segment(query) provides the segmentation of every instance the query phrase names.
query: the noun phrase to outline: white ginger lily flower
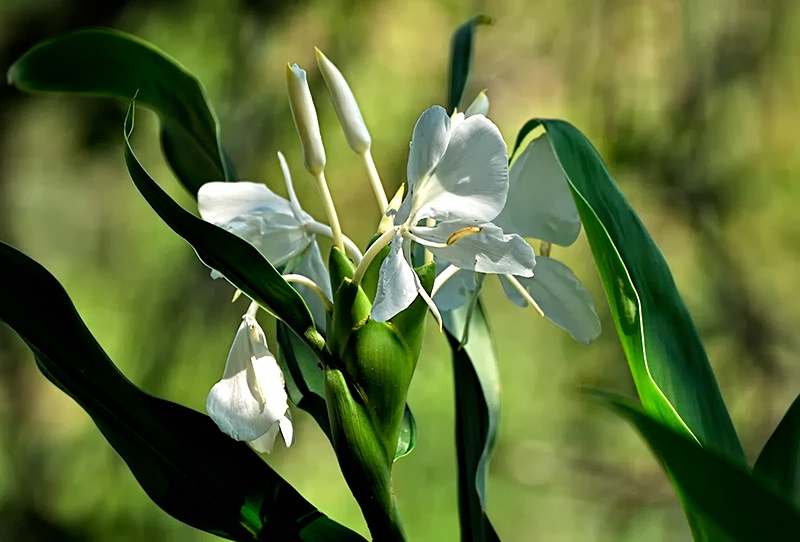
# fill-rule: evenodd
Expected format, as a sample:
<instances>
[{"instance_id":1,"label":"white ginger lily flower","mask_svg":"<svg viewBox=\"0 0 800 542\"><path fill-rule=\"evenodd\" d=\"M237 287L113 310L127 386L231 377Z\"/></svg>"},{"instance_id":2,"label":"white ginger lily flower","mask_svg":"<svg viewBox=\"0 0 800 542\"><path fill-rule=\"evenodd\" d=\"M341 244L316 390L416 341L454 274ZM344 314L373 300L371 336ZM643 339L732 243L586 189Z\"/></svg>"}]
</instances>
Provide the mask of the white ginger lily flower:
<instances>
[{"instance_id":1,"label":"white ginger lily flower","mask_svg":"<svg viewBox=\"0 0 800 542\"><path fill-rule=\"evenodd\" d=\"M275 358L268 349L265 336L255 317L258 306L254 303L244 316L235 336L226 364L222 378L211 390L206 401L206 410L221 431L237 441L248 441L257 451L271 453L278 432L282 433L287 448L294 443L293 426L284 384L284 378Z\"/></svg>"},{"instance_id":2,"label":"white ginger lily flower","mask_svg":"<svg viewBox=\"0 0 800 542\"><path fill-rule=\"evenodd\" d=\"M382 264L372 314L375 320L386 321L409 306L419 294L427 298L432 309L437 312L422 288L419 280L410 263L410 242L414 241L424 246L434 254L460 268L483 273L513 274L525 277L532 277L535 258L532 248L518 235L508 235L491 222L501 211L506 202L508 185L507 149L498 128L482 114L464 119L461 114L450 118L442 107L434 106L424 112L415 125L407 169L408 193L394 216L393 226L376 241L367 253L375 252L391 242L391 251ZM426 219L433 219L436 223L431 226Z\"/></svg>"},{"instance_id":3,"label":"white ginger lily flower","mask_svg":"<svg viewBox=\"0 0 800 542\"><path fill-rule=\"evenodd\" d=\"M289 199L279 196L261 183L241 182L212 182L202 185L198 193L198 207L202 218L233 233L251 243L277 268L284 268L284 272L297 274L307 278L313 283L312 288L300 285L298 289L311 310L318 327L324 329L325 322L324 309L332 297L329 275L316 240L317 235L332 237L331 228L316 221L302 209L294 191L288 167L282 153L277 153L285 181ZM347 238L345 242L347 254L357 262L361 259L359 249ZM222 275L212 270L212 277L218 278ZM312 294L313 285L319 289ZM321 303L319 294L325 298ZM286 278L291 281L292 274Z\"/></svg>"},{"instance_id":4,"label":"white ginger lily flower","mask_svg":"<svg viewBox=\"0 0 800 542\"><path fill-rule=\"evenodd\" d=\"M498 226L523 236L543 240L542 252L537 258L533 276L500 277L503 288L510 300L519 306L526 307L532 299L546 318L571 334L575 340L587 344L600 334L600 324L591 295L567 266L549 256L550 243L568 247L577 239L581 226L580 217L567 181L545 133L530 142L524 150L516 155L510 167L509 193L507 204L495 221ZM475 292L475 278L451 271L452 276L437 289L433 299L444 311L463 305Z\"/></svg>"}]
</instances>

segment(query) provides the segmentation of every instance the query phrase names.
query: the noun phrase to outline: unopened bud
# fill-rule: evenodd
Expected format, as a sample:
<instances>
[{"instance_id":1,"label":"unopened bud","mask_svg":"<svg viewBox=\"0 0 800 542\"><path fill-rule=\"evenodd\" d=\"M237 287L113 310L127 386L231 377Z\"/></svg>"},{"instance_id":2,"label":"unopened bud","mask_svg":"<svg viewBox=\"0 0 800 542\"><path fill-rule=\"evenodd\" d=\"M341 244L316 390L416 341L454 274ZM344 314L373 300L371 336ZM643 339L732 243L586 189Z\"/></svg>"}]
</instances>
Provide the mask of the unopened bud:
<instances>
[{"instance_id":1,"label":"unopened bud","mask_svg":"<svg viewBox=\"0 0 800 542\"><path fill-rule=\"evenodd\" d=\"M476 114L480 114L485 116L488 114L489 106L489 101L485 90L482 90L476 97L472 103L465 112L465 116L469 117Z\"/></svg>"},{"instance_id":2,"label":"unopened bud","mask_svg":"<svg viewBox=\"0 0 800 542\"><path fill-rule=\"evenodd\" d=\"M327 86L335 109L343 129L349 147L358 154L363 154L370 148L371 138L352 92L343 76L336 66L318 49L316 49L317 58L320 71Z\"/></svg>"},{"instance_id":3,"label":"unopened bud","mask_svg":"<svg viewBox=\"0 0 800 542\"><path fill-rule=\"evenodd\" d=\"M313 175L317 175L323 171L326 162L326 158L317 117L309 87L307 81L306 72L295 64L291 66L287 64L287 87L292 114L302 147L304 164L305 168Z\"/></svg>"}]
</instances>

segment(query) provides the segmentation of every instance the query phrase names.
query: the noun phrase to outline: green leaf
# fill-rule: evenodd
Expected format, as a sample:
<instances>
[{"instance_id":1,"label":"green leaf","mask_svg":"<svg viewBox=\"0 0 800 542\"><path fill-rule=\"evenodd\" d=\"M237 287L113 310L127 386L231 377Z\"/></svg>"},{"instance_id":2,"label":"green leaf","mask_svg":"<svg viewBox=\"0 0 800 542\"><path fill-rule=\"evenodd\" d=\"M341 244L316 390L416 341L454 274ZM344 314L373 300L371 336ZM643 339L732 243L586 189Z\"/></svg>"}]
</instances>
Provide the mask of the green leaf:
<instances>
[{"instance_id":1,"label":"green leaf","mask_svg":"<svg viewBox=\"0 0 800 542\"><path fill-rule=\"evenodd\" d=\"M416 445L417 433L416 425L414 417L408 405L406 404L401 425L400 432L394 457L395 461L411 453Z\"/></svg>"},{"instance_id":2,"label":"green leaf","mask_svg":"<svg viewBox=\"0 0 800 542\"><path fill-rule=\"evenodd\" d=\"M701 447L695 440L619 397L599 392L593 393L599 397L614 411L634 425L672 478L678 483L687 512L714 525L717 535L713 540L725 539L740 542L771 540L800 540L800 509L774 492L757 478L744 466L710 449Z\"/></svg>"},{"instance_id":3,"label":"green leaf","mask_svg":"<svg viewBox=\"0 0 800 542\"><path fill-rule=\"evenodd\" d=\"M798 396L788 410L759 455L754 467L754 472L788 499L800 505L800 396Z\"/></svg>"},{"instance_id":4,"label":"green leaf","mask_svg":"<svg viewBox=\"0 0 800 542\"><path fill-rule=\"evenodd\" d=\"M324 374L319 360L309 346L305 343L283 323L278 320L277 325L277 339L279 350L278 359L285 378L287 392L292 403L310 414L330 440L331 432L324 390Z\"/></svg>"},{"instance_id":5,"label":"green leaf","mask_svg":"<svg viewBox=\"0 0 800 542\"><path fill-rule=\"evenodd\" d=\"M161 119L161 141L167 159L178 178L190 193L195 194L202 184L209 181L234 180L235 174L221 147L218 122L204 91L198 80L171 58L150 44L131 35L105 29L90 29L69 33L38 44L22 56L8 71L8 81L22 90L107 97L119 99L127 103L137 94L140 102L158 113Z\"/></svg>"},{"instance_id":6,"label":"green leaf","mask_svg":"<svg viewBox=\"0 0 800 542\"><path fill-rule=\"evenodd\" d=\"M535 119L525 124L517 138L515 151L530 132L538 126L544 127L559 163L571 187L640 399L647 412L705 446L719 450L735 462L746 463L745 457L694 324L678 292L665 259L649 234L612 179L596 150L581 132L566 121Z\"/></svg>"},{"instance_id":7,"label":"green leaf","mask_svg":"<svg viewBox=\"0 0 800 542\"><path fill-rule=\"evenodd\" d=\"M451 349L455 385L456 443L458 466L458 491L461 540L478 542L500 540L486 515L486 480L489 462L493 450L498 428L500 403L499 392L499 374L491 335L481 302L477 301L470 312L467 306L443 313L443 322ZM460 345L466 330L468 338L462 349Z\"/></svg>"},{"instance_id":8,"label":"green leaf","mask_svg":"<svg viewBox=\"0 0 800 542\"><path fill-rule=\"evenodd\" d=\"M474 34L476 27L480 25L490 25L493 21L490 17L483 15L477 15L459 27L454 33L451 40L451 52L449 76L447 109L450 114L460 106L467 83L472 63Z\"/></svg>"},{"instance_id":9,"label":"green leaf","mask_svg":"<svg viewBox=\"0 0 800 542\"><path fill-rule=\"evenodd\" d=\"M207 416L173 403L146 394L126 379L117 369L83 323L68 296L56 279L39 264L8 245L0 243L0 283L3 287L0 316L30 347L43 374L72 398L88 413L109 442L128 465L144 490L157 505L176 518L196 528L234 540L300 539L313 540L363 540L360 536L325 517L243 443L237 442L224 435Z\"/></svg>"},{"instance_id":10,"label":"green leaf","mask_svg":"<svg viewBox=\"0 0 800 542\"><path fill-rule=\"evenodd\" d=\"M312 317L302 298L297 292L263 256L253 245L233 234L192 215L170 198L149 175L137 159L130 145L130 138L134 125L134 105L132 101L125 122L125 159L130 176L140 192L150 205L167 225L191 245L205 264L218 271L237 288L281 319L317 352L323 351L324 341L315 328Z\"/></svg>"}]
</instances>

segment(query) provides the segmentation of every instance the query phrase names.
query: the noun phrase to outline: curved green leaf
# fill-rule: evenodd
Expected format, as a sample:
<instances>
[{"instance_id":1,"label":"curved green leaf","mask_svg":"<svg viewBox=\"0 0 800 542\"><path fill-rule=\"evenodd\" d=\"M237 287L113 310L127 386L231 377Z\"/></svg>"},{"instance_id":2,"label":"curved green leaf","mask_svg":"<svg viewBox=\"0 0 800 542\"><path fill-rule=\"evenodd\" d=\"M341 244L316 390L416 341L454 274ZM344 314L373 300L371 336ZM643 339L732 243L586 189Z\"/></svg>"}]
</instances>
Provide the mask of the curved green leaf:
<instances>
[{"instance_id":1,"label":"curved green leaf","mask_svg":"<svg viewBox=\"0 0 800 542\"><path fill-rule=\"evenodd\" d=\"M104 29L90 29L69 33L38 44L22 56L8 71L8 81L22 90L109 97L129 102L138 92L138 101L159 113L162 122L161 135L162 145L169 163L183 185L194 195L205 181L234 180L234 172L222 150L217 119L198 80L170 57L147 42L125 33Z\"/></svg>"},{"instance_id":2,"label":"curved green leaf","mask_svg":"<svg viewBox=\"0 0 800 542\"><path fill-rule=\"evenodd\" d=\"M473 45L475 28L480 25L490 25L493 21L490 17L483 15L477 15L459 27L454 33L451 40L451 53L449 74L447 111L451 114L461 103L469 76L473 57Z\"/></svg>"},{"instance_id":3,"label":"curved green leaf","mask_svg":"<svg viewBox=\"0 0 800 542\"><path fill-rule=\"evenodd\" d=\"M606 401L611 409L634 425L672 478L681 487L681 496L689 515L701 518L704 523L713 525L716 534L714 540L730 540L740 542L760 542L764 540L800 540L800 509L771 490L740 463L699 445L684 432L678 430L618 397L602 393L594 393Z\"/></svg>"},{"instance_id":4,"label":"curved green leaf","mask_svg":"<svg viewBox=\"0 0 800 542\"><path fill-rule=\"evenodd\" d=\"M0 243L0 318L19 334L34 353L37 364L45 376L71 397L88 413L109 442L120 455L151 499L169 514L194 527L234 540L248 541L273 539L338 540L363 540L360 536L324 516L245 445L224 435L207 416L173 403L146 394L130 382L119 372L83 323L68 296L56 279L39 264L8 245Z\"/></svg>"},{"instance_id":5,"label":"curved green leaf","mask_svg":"<svg viewBox=\"0 0 800 542\"><path fill-rule=\"evenodd\" d=\"M754 466L754 472L768 483L772 485L788 499L800 505L800 396L798 396L790 407L762 450Z\"/></svg>"},{"instance_id":6,"label":"curved green leaf","mask_svg":"<svg viewBox=\"0 0 800 542\"><path fill-rule=\"evenodd\" d=\"M125 120L125 159L129 173L138 190L165 223L192 246L205 264L218 271L241 291L273 313L282 320L319 353L323 350L324 341L315 328L312 317L301 296L283 278L253 245L233 234L192 215L170 198L149 175L137 159L130 145L130 138L134 125L134 104L132 101Z\"/></svg>"},{"instance_id":7,"label":"curved green leaf","mask_svg":"<svg viewBox=\"0 0 800 542\"><path fill-rule=\"evenodd\" d=\"M515 151L530 132L540 125L544 128L560 165L571 187L638 393L647 412L706 446L719 450L734 461L746 463L745 457L694 324L678 292L663 255L611 177L596 150L581 132L569 123L558 120L535 119L525 124L518 136Z\"/></svg>"},{"instance_id":8,"label":"curved green leaf","mask_svg":"<svg viewBox=\"0 0 800 542\"><path fill-rule=\"evenodd\" d=\"M500 540L486 514L486 479L498 429L500 401L499 394L499 374L492 340L481 302L477 301L471 311L467 306L443 313L443 322L451 349L455 388L456 434L456 445L458 464L458 493L461 540L478 542ZM461 343L465 335L467 339L462 348Z\"/></svg>"}]
</instances>

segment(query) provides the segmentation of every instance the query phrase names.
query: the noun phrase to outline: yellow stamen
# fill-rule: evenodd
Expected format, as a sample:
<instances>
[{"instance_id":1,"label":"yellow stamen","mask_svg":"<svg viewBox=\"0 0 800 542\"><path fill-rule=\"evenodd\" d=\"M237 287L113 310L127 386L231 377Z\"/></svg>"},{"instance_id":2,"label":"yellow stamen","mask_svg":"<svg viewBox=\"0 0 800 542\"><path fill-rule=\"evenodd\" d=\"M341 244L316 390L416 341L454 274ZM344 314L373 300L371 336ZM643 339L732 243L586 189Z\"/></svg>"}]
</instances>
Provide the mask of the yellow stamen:
<instances>
[{"instance_id":1,"label":"yellow stamen","mask_svg":"<svg viewBox=\"0 0 800 542\"><path fill-rule=\"evenodd\" d=\"M466 227L459 230L450 235L446 241L446 245L449 246L462 239L471 235L477 234L481 232L483 228L474 226L469 226L471 227Z\"/></svg>"}]
</instances>

